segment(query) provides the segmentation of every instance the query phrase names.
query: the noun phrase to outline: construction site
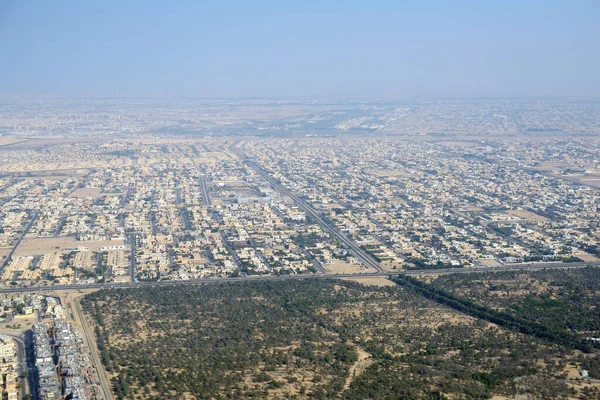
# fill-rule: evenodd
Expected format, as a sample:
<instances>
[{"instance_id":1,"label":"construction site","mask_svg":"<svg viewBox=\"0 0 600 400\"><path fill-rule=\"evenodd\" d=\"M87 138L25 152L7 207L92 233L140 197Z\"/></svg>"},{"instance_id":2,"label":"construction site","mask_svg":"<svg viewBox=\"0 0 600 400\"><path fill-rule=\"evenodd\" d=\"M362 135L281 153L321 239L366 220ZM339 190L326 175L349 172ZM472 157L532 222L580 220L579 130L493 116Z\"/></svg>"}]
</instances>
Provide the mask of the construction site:
<instances>
[{"instance_id":1,"label":"construction site","mask_svg":"<svg viewBox=\"0 0 600 400\"><path fill-rule=\"evenodd\" d=\"M7 335L0 334L0 391L3 399L14 400L18 400L18 393L19 389L18 385L18 363L17 346L13 339Z\"/></svg>"},{"instance_id":2,"label":"construction site","mask_svg":"<svg viewBox=\"0 0 600 400\"><path fill-rule=\"evenodd\" d=\"M34 397L40 400L53 399L78 400L98 400L104 398L98 395L99 391L91 372L91 363L83 348L84 344L83 340L79 333L72 327L71 323L65 320L63 307L59 304L56 298L46 297L43 303L43 316L32 330L32 345L35 358L35 368L32 373L32 386L38 390L32 390Z\"/></svg>"}]
</instances>

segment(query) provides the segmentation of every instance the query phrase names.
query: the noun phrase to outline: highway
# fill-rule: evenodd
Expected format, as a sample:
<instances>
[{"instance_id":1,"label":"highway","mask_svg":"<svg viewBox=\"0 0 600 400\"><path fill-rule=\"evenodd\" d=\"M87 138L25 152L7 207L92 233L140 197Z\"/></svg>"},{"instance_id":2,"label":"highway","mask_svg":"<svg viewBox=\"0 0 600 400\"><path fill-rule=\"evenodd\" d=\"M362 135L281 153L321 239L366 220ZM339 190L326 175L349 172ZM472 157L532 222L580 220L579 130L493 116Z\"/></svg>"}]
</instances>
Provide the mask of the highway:
<instances>
[{"instance_id":1,"label":"highway","mask_svg":"<svg viewBox=\"0 0 600 400\"><path fill-rule=\"evenodd\" d=\"M210 194L208 190L205 177L200 177L199 181L201 188L202 197L203 201L206 206L210 206L211 205Z\"/></svg>"},{"instance_id":2,"label":"highway","mask_svg":"<svg viewBox=\"0 0 600 400\"><path fill-rule=\"evenodd\" d=\"M90 350L97 374L106 400L110 400L114 399L111 387L107 375L99 357L97 347L91 337L93 331L89 327L88 323L81 310L78 297L73 302L75 305L75 312L80 323L86 339L88 348Z\"/></svg>"},{"instance_id":3,"label":"highway","mask_svg":"<svg viewBox=\"0 0 600 400\"><path fill-rule=\"evenodd\" d=\"M530 270L579 268L590 267L600 267L600 261L590 263L550 263L528 264L514 264L495 267L462 268L432 269L412 270L393 272L379 272L344 274L310 274L275 276L271 275L221 278L209 278L189 280L162 281L156 282L114 283L101 283L74 285L61 285L30 287L15 287L2 289L0 293L13 293L36 292L64 290L91 289L120 289L136 287L157 287L175 285L197 285L233 282L266 281L276 281L302 279L335 279L369 277L384 277L408 275L435 275L465 273L476 273Z\"/></svg>"},{"instance_id":4,"label":"highway","mask_svg":"<svg viewBox=\"0 0 600 400\"><path fill-rule=\"evenodd\" d=\"M338 229L335 225L321 215L307 202L302 199L280 184L268 174L257 164L247 159L235 149L231 147L230 151L238 157L250 167L256 171L259 175L270 183L272 187L278 191L283 195L287 196L294 200L301 209L315 219L322 227L350 249L350 252L361 262L366 266L372 268L381 273L383 270L377 261L368 253L361 248L352 240Z\"/></svg>"},{"instance_id":5,"label":"highway","mask_svg":"<svg viewBox=\"0 0 600 400\"><path fill-rule=\"evenodd\" d=\"M128 186L126 191L123 197L121 204L121 208L124 208L127 202L128 198L130 195L132 191L132 187L130 186Z\"/></svg>"},{"instance_id":6,"label":"highway","mask_svg":"<svg viewBox=\"0 0 600 400\"><path fill-rule=\"evenodd\" d=\"M226 235L222 230L219 230L219 235L220 233L221 240L231 255L237 268L237 272L241 274L241 271L242 265L238 255L237 254L233 248Z\"/></svg>"},{"instance_id":7,"label":"highway","mask_svg":"<svg viewBox=\"0 0 600 400\"><path fill-rule=\"evenodd\" d=\"M135 279L136 261L135 252L136 254L136 234L134 233L130 233L128 234L127 234L130 246L130 279L131 285L135 285L136 283Z\"/></svg>"},{"instance_id":8,"label":"highway","mask_svg":"<svg viewBox=\"0 0 600 400\"><path fill-rule=\"evenodd\" d=\"M28 223L23 232L15 244L7 255L0 269L0 272L7 266L14 252L20 244L26 235L37 218L39 214L40 213L36 211Z\"/></svg>"},{"instance_id":9,"label":"highway","mask_svg":"<svg viewBox=\"0 0 600 400\"><path fill-rule=\"evenodd\" d=\"M508 271L531 270L575 268L581 268L590 266L599 267L600 262L594 263L556 263L522 264L507 265L498 267L472 268L456 268L432 270L413 270L389 273L383 272L348 274L319 274L301 275L238 277L233 278L212 278L182 281L140 282L128 283L118 283L74 285L60 285L36 287L4 289L0 292L9 293L52 291L86 289L121 289L137 287L163 287L175 285L198 285L231 282L268 281L277 281L303 279L334 279L368 277L386 277L406 275L421 275L428 274L433 275L463 273L478 273ZM83 315L78 299L75 299L75 312L84 332L101 385L107 400L113 399L111 387L100 360L97 349L90 335L92 331ZM20 356L23 360L22 348L20 346Z\"/></svg>"},{"instance_id":10,"label":"highway","mask_svg":"<svg viewBox=\"0 0 600 400\"><path fill-rule=\"evenodd\" d=\"M436 269L412 270L408 270L403 274L410 275L422 275L426 274L435 275L445 274L468 273L496 272L509 271L529 270L558 269L580 268L589 267L600 267L600 262L575 262L571 263L555 262L548 262L546 263L528 263L508 264L495 267L458 268Z\"/></svg>"}]
</instances>

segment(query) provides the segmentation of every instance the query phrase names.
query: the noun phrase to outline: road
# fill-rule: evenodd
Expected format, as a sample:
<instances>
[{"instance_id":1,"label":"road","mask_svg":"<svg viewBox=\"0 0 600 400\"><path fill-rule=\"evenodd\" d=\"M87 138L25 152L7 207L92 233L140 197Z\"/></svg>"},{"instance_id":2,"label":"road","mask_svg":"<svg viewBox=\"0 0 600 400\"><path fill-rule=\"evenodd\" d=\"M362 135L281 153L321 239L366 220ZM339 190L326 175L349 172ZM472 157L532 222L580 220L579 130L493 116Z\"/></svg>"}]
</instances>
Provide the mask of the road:
<instances>
[{"instance_id":1,"label":"road","mask_svg":"<svg viewBox=\"0 0 600 400\"><path fill-rule=\"evenodd\" d=\"M53 234L53 237L57 237L59 236L62 229L65 224L67 217L65 214L64 216L62 216Z\"/></svg>"},{"instance_id":2,"label":"road","mask_svg":"<svg viewBox=\"0 0 600 400\"><path fill-rule=\"evenodd\" d=\"M218 230L221 237L221 239L223 243L232 257L237 267L237 272L241 274L241 270L242 266L241 262L237 254L233 248L226 235L222 230Z\"/></svg>"},{"instance_id":3,"label":"road","mask_svg":"<svg viewBox=\"0 0 600 400\"><path fill-rule=\"evenodd\" d=\"M130 186L128 186L126 191L123 197L121 204L121 208L124 208L127 202L128 198L131 194L132 190L132 187Z\"/></svg>"},{"instance_id":4,"label":"road","mask_svg":"<svg viewBox=\"0 0 600 400\"><path fill-rule=\"evenodd\" d=\"M327 273L322 263L314 256L303 246L302 246L305 257L312 262L314 267L322 273ZM273 207L271 210L283 220L285 219L285 217L277 207Z\"/></svg>"},{"instance_id":5,"label":"road","mask_svg":"<svg viewBox=\"0 0 600 400\"><path fill-rule=\"evenodd\" d=\"M94 341L91 337L92 331L80 307L79 299L74 299L73 302L75 305L74 311L80 323L86 339L87 345L90 350L100 383L105 396L105 399L110 400L114 399L108 377L101 363L97 348Z\"/></svg>"},{"instance_id":6,"label":"road","mask_svg":"<svg viewBox=\"0 0 600 400\"><path fill-rule=\"evenodd\" d=\"M344 234L332 223L315 210L310 204L297 196L279 183L262 169L258 164L247 159L235 149L231 147L231 152L237 156L250 167L256 171L261 177L269 182L273 188L280 192L280 194L287 196L294 200L301 209L312 217L327 231L335 237L342 243L349 248L351 253L361 262L368 267L374 268L377 272L382 272L383 270L377 261L368 253L361 248L352 240Z\"/></svg>"},{"instance_id":7,"label":"road","mask_svg":"<svg viewBox=\"0 0 600 400\"><path fill-rule=\"evenodd\" d=\"M327 273L322 263L307 250L305 249L304 248L303 252L306 258L310 260L313 264L315 268L316 268L322 273Z\"/></svg>"},{"instance_id":8,"label":"road","mask_svg":"<svg viewBox=\"0 0 600 400\"><path fill-rule=\"evenodd\" d=\"M391 244L384 240L379 234L371 233L372 236L377 239L380 243L393 252L396 257L403 261L407 258L396 251ZM383 224L375 219L368 212L366 215L367 219L375 225L382 231L386 231L387 229ZM335 201L343 206L348 210L352 209L351 205L344 201L343 201L337 197L332 197Z\"/></svg>"},{"instance_id":9,"label":"road","mask_svg":"<svg viewBox=\"0 0 600 400\"><path fill-rule=\"evenodd\" d=\"M135 282L135 287L150 287L177 285L194 285L261 280L270 281L290 280L297 279L334 279L366 277L384 277L408 275L436 275L449 274L515 271L531 271L547 269L562 269L592 267L600 267L600 262L593 263L550 263L528 264L515 264L496 267L435 269L412 270L397 272L380 272L345 274L310 274L275 276L268 275L264 276L233 277L225 278L208 278L189 280L163 281L155 282ZM87 289L121 289L134 287L131 283L96 283L92 284L42 286L38 287L29 287L7 288L0 290L0 293L16 293Z\"/></svg>"},{"instance_id":10,"label":"road","mask_svg":"<svg viewBox=\"0 0 600 400\"><path fill-rule=\"evenodd\" d=\"M203 201L206 206L210 206L211 205L210 194L208 190L205 177L200 177L199 182L201 187L202 197Z\"/></svg>"},{"instance_id":11,"label":"road","mask_svg":"<svg viewBox=\"0 0 600 400\"><path fill-rule=\"evenodd\" d=\"M25 372L26 358L25 347L25 343L22 337L4 331L0 331L3 334L9 336L14 339L17 345L19 375L19 381L22 385L21 390L21 398L25 398L25 395L30 394L30 383L28 378L21 378L21 374Z\"/></svg>"},{"instance_id":12,"label":"road","mask_svg":"<svg viewBox=\"0 0 600 400\"><path fill-rule=\"evenodd\" d=\"M187 215L186 210L185 208L180 208L179 211L179 215L183 225L183 229L186 230L186 231L191 229L193 227L192 226Z\"/></svg>"},{"instance_id":13,"label":"road","mask_svg":"<svg viewBox=\"0 0 600 400\"><path fill-rule=\"evenodd\" d=\"M494 272L529 270L558 269L580 268L589 267L600 267L600 262L575 262L571 263L553 262L546 263L526 263L508 264L495 267L460 268L437 269L413 270L406 270L405 275L442 274L469 273Z\"/></svg>"},{"instance_id":14,"label":"road","mask_svg":"<svg viewBox=\"0 0 600 400\"><path fill-rule=\"evenodd\" d=\"M136 255L136 234L134 233L129 233L128 235L127 233L129 243L130 245L130 281L131 285L135 285L136 283L135 279Z\"/></svg>"},{"instance_id":15,"label":"road","mask_svg":"<svg viewBox=\"0 0 600 400\"><path fill-rule=\"evenodd\" d=\"M7 255L0 269L1 272L6 266L12 257L13 254L24 238L37 218L39 214L40 213L36 211L31 218L23 232L15 244Z\"/></svg>"}]
</instances>

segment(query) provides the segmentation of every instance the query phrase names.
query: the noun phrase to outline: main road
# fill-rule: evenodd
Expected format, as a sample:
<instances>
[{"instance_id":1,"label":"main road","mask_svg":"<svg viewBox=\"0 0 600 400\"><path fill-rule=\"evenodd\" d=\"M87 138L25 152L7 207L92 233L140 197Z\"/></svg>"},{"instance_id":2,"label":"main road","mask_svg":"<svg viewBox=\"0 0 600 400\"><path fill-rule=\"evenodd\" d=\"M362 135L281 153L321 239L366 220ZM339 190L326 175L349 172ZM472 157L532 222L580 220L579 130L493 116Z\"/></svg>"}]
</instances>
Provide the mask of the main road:
<instances>
[{"instance_id":1,"label":"main road","mask_svg":"<svg viewBox=\"0 0 600 400\"><path fill-rule=\"evenodd\" d=\"M37 218L40 212L36 211L31 218L23 231L21 235L15 244L7 255L0 269L0 272L6 267L11 259L13 254L29 231Z\"/></svg>"},{"instance_id":2,"label":"main road","mask_svg":"<svg viewBox=\"0 0 600 400\"><path fill-rule=\"evenodd\" d=\"M132 286L136 284L135 278L136 262L136 233L132 232L127 234L130 247L130 256L129 260L130 264L129 268L130 278L130 282Z\"/></svg>"},{"instance_id":3,"label":"main road","mask_svg":"<svg viewBox=\"0 0 600 400\"><path fill-rule=\"evenodd\" d=\"M26 348L24 340L22 336L16 335L2 330L0 333L6 335L10 337L16 342L17 348L18 358L19 378L21 385L21 397L24 398L28 394L30 394L31 383L29 381L29 377L22 378L21 375L26 372L25 367L27 361L26 354Z\"/></svg>"},{"instance_id":4,"label":"main road","mask_svg":"<svg viewBox=\"0 0 600 400\"><path fill-rule=\"evenodd\" d=\"M210 206L211 204L210 195L206 182L206 177L203 176L199 178L199 181L201 189L201 193L203 202L206 206Z\"/></svg>"},{"instance_id":5,"label":"main road","mask_svg":"<svg viewBox=\"0 0 600 400\"><path fill-rule=\"evenodd\" d=\"M379 272L383 272L379 262L368 253L361 248L351 239L337 228L332 222L325 218L307 202L282 185L267 173L256 163L247 159L236 149L232 146L229 150L244 162L264 179L268 181L273 187L283 195L290 197L303 211L315 219L321 226L349 248L351 253L360 261L365 265L374 269Z\"/></svg>"},{"instance_id":6,"label":"main road","mask_svg":"<svg viewBox=\"0 0 600 400\"><path fill-rule=\"evenodd\" d=\"M79 298L75 298L73 302L75 304L74 311L80 323L86 339L87 345L91 353L94 364L95 365L96 373L100 382L106 400L110 400L114 399L111 387L105 370L101 362L97 347L94 340L92 338L93 332L89 326L87 321L80 307Z\"/></svg>"},{"instance_id":7,"label":"main road","mask_svg":"<svg viewBox=\"0 0 600 400\"><path fill-rule=\"evenodd\" d=\"M514 271L531 271L547 269L562 269L592 267L600 267L600 261L590 263L547 263L506 265L494 267L432 269L412 270L393 272L379 272L344 274L308 274L277 276L271 275L238 277L218 278L208 278L188 280L178 280L151 282L119 283L101 283L74 285L61 285L30 287L14 287L2 289L0 293L15 293L86 289L122 289L136 287L157 287L175 285L195 285L257 281L275 281L305 279L335 279L369 277L384 277L408 275L433 275Z\"/></svg>"}]
</instances>

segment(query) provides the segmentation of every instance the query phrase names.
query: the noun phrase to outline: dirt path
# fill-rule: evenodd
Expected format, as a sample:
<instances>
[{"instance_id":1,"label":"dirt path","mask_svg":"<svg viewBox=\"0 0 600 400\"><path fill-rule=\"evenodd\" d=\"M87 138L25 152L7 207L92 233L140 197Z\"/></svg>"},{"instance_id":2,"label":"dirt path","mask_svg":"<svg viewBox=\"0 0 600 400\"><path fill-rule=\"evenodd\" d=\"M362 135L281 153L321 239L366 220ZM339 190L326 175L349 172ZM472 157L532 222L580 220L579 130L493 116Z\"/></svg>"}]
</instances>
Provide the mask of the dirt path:
<instances>
[{"instance_id":1,"label":"dirt path","mask_svg":"<svg viewBox=\"0 0 600 400\"><path fill-rule=\"evenodd\" d=\"M357 346L358 359L351 367L349 371L349 375L346 381L342 392L348 389L350 385L354 378L362 374L365 369L373 363L370 352L369 354L361 348Z\"/></svg>"}]
</instances>

